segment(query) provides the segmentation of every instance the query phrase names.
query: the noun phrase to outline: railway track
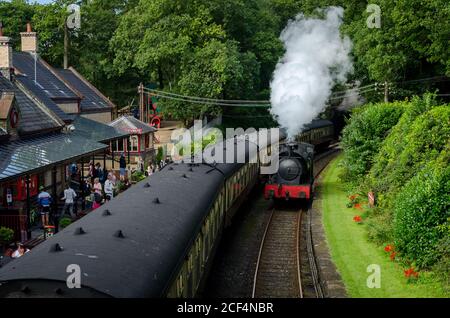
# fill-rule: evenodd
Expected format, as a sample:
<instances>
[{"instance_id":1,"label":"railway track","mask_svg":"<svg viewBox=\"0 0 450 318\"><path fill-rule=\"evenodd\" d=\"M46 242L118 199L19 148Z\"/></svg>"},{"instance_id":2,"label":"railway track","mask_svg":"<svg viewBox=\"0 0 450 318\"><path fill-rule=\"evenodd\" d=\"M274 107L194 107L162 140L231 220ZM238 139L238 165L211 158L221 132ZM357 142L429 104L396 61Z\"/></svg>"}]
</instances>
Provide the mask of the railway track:
<instances>
[{"instance_id":1,"label":"railway track","mask_svg":"<svg viewBox=\"0 0 450 318\"><path fill-rule=\"evenodd\" d=\"M324 294L320 282L318 269L315 257L312 236L311 217L308 206L294 207L288 209L276 207L272 209L260 246L253 283L252 298L301 298L306 297L323 298ZM330 161L333 154L338 152L338 148L333 148L316 158L314 174L316 178Z\"/></svg>"},{"instance_id":2,"label":"railway track","mask_svg":"<svg viewBox=\"0 0 450 318\"><path fill-rule=\"evenodd\" d=\"M299 241L301 220L301 212L295 211L273 209L263 237L258 257L254 280L253 291L252 297L262 298L266 297L295 298L302 298L303 294L301 282Z\"/></svg>"}]
</instances>

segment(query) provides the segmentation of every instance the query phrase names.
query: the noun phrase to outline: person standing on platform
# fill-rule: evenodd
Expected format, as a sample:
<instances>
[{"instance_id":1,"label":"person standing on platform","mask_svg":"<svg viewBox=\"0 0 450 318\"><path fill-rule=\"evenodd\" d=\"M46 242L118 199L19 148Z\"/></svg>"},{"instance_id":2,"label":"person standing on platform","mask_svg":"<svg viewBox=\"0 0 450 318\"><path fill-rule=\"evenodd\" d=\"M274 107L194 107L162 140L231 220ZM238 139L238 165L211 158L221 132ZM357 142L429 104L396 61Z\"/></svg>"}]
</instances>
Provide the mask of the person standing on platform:
<instances>
[{"instance_id":1,"label":"person standing on platform","mask_svg":"<svg viewBox=\"0 0 450 318\"><path fill-rule=\"evenodd\" d=\"M48 192L44 191L44 187L42 186L39 188L40 192L38 196L38 202L39 206L41 209L41 214L42 226L44 227L48 225L49 225L49 220L50 206L52 202L52 198L50 194Z\"/></svg>"},{"instance_id":2,"label":"person standing on platform","mask_svg":"<svg viewBox=\"0 0 450 318\"><path fill-rule=\"evenodd\" d=\"M124 153L122 153L119 161L120 165L120 180L123 181L124 181L126 174L126 162Z\"/></svg>"},{"instance_id":3,"label":"person standing on platform","mask_svg":"<svg viewBox=\"0 0 450 318\"><path fill-rule=\"evenodd\" d=\"M113 198L114 194L114 185L111 179L112 179L111 174L109 174L107 180L105 181L104 188L105 195L106 201L110 201Z\"/></svg>"},{"instance_id":4,"label":"person standing on platform","mask_svg":"<svg viewBox=\"0 0 450 318\"><path fill-rule=\"evenodd\" d=\"M144 162L142 158L143 157L139 157L138 162L137 170L142 173L144 173Z\"/></svg>"},{"instance_id":5,"label":"person standing on platform","mask_svg":"<svg viewBox=\"0 0 450 318\"><path fill-rule=\"evenodd\" d=\"M66 214L68 212L71 217L74 218L73 210L74 206L74 200L77 196L76 192L71 188L69 183L68 183L66 188L64 191L64 197L60 200L65 200L64 210L63 211L62 215Z\"/></svg>"},{"instance_id":6,"label":"person standing on platform","mask_svg":"<svg viewBox=\"0 0 450 318\"><path fill-rule=\"evenodd\" d=\"M98 177L94 179L93 189L95 193L99 193L97 194L102 195L102 183L101 185L100 181Z\"/></svg>"}]
</instances>

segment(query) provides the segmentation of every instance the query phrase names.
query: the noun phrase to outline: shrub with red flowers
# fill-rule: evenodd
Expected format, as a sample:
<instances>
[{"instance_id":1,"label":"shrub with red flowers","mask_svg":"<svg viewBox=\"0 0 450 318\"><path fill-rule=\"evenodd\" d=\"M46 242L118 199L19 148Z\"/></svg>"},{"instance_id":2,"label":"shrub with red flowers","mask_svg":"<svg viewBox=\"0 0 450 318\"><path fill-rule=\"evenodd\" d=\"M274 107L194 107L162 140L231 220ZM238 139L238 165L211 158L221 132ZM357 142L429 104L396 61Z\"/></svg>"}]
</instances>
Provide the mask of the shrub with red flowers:
<instances>
[{"instance_id":1,"label":"shrub with red flowers","mask_svg":"<svg viewBox=\"0 0 450 318\"><path fill-rule=\"evenodd\" d=\"M396 254L395 249L393 245L387 244L389 245L386 245L384 249L386 251L384 252L390 253L390 258L393 262L396 258L397 252Z\"/></svg>"},{"instance_id":2,"label":"shrub with red flowers","mask_svg":"<svg viewBox=\"0 0 450 318\"><path fill-rule=\"evenodd\" d=\"M360 198L359 194L355 194L353 195L352 195L348 197L350 202L347 205L348 208L354 207L355 205L360 203Z\"/></svg>"},{"instance_id":3,"label":"shrub with red flowers","mask_svg":"<svg viewBox=\"0 0 450 318\"><path fill-rule=\"evenodd\" d=\"M405 276L408 280L408 282L416 281L418 279L419 275L419 273L415 271L413 267L403 271Z\"/></svg>"}]
</instances>

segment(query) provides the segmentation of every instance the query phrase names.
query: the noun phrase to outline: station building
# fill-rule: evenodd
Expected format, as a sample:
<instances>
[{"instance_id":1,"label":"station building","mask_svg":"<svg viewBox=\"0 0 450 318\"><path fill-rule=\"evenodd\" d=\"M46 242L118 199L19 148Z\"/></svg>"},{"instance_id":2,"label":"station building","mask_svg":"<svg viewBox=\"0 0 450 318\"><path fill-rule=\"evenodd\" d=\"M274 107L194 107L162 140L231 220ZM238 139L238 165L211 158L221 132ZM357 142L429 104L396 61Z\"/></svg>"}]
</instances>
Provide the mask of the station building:
<instances>
[{"instance_id":1,"label":"station building","mask_svg":"<svg viewBox=\"0 0 450 318\"><path fill-rule=\"evenodd\" d=\"M36 34L27 24L27 32L21 33L22 52L13 52L10 38L4 35L0 27L0 225L12 228L15 232L15 239L24 241L30 238L30 225L32 213L36 208L38 191L41 186L56 199L52 210L59 209L58 205L63 204L59 199L66 183L70 181L69 166L75 163L81 168L80 184L85 180L88 163L93 160L100 163L107 169L119 169L117 152L112 149L113 145L122 144L130 164L130 148L137 131L127 131L107 124L111 122L115 105L73 68L63 69L55 69L38 56L38 43ZM150 151L153 146L152 130L148 126L139 128L144 142L144 151Z\"/></svg>"}]
</instances>

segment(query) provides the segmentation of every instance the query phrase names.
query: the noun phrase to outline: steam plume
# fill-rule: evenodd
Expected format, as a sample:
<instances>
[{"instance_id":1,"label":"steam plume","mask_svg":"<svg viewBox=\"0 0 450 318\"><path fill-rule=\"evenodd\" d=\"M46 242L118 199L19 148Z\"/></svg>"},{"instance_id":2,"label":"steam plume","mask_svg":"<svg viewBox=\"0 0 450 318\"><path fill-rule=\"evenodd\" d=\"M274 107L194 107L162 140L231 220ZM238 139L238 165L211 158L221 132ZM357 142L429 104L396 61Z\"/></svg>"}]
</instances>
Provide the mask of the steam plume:
<instances>
[{"instance_id":1,"label":"steam plume","mask_svg":"<svg viewBox=\"0 0 450 318\"><path fill-rule=\"evenodd\" d=\"M287 130L288 138L292 138L301 131L305 124L309 123L321 113L325 108L333 86L339 82L345 82L347 74L353 70L352 64L349 54L353 45L348 37L341 38L339 28L342 23L343 11L342 7L330 7L318 12L324 14L325 19L313 18L307 18L302 14L297 15L296 20L291 20L281 34L280 38L284 44L286 51L284 56L277 65L271 85L271 113L281 126Z\"/></svg>"}]
</instances>

